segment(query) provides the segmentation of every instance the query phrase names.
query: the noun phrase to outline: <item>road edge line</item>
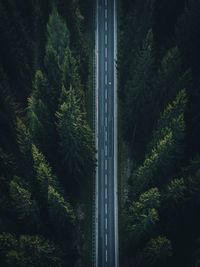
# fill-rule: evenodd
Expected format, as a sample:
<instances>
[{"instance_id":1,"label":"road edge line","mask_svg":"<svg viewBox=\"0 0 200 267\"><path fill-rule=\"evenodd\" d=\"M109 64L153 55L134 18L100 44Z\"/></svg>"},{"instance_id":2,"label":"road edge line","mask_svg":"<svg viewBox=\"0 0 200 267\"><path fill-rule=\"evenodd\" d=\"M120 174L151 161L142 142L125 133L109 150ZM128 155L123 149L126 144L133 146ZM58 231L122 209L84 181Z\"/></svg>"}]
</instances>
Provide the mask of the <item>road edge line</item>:
<instances>
[{"instance_id":1,"label":"road edge line","mask_svg":"<svg viewBox=\"0 0 200 267\"><path fill-rule=\"evenodd\" d=\"M117 0L114 0L114 133L115 131L114 138L114 188L115 192L114 193L115 213L115 267L119 267L119 255L118 250L119 252L118 243L118 131L117 133L118 127L118 108L117 79L117 71L116 67L117 61Z\"/></svg>"}]
</instances>

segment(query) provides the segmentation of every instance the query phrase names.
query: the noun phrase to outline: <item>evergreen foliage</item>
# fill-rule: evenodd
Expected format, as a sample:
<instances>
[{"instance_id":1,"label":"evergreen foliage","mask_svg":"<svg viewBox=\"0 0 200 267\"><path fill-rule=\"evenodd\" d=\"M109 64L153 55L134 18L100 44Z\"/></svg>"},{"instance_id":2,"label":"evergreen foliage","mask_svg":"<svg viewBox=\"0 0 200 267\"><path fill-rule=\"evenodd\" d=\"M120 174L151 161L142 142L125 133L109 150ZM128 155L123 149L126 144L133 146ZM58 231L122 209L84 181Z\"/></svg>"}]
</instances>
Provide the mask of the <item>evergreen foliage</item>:
<instances>
[{"instance_id":1,"label":"evergreen foliage","mask_svg":"<svg viewBox=\"0 0 200 267\"><path fill-rule=\"evenodd\" d=\"M30 266L35 267L52 266L59 267L63 266L63 262L61 259L61 251L57 248L55 244L38 236L34 236L22 235L18 238L11 234L7 233L2 233L0 236L0 253L1 257L0 261L2 266L9 267L14 266L19 267L23 267Z\"/></svg>"},{"instance_id":2,"label":"evergreen foliage","mask_svg":"<svg viewBox=\"0 0 200 267\"><path fill-rule=\"evenodd\" d=\"M61 105L59 110L56 115L58 120L58 130L60 137L60 146L62 150L63 156L63 167L66 171L66 175L68 179L75 180L80 184L84 184L84 181L80 180L81 175L85 180L90 174L94 167L94 146L92 140L92 133L86 121L85 114L82 113L80 107L80 101L77 97L74 90L71 88L68 92L63 88L62 98L65 98L65 101Z\"/></svg>"},{"instance_id":3,"label":"evergreen foliage","mask_svg":"<svg viewBox=\"0 0 200 267\"><path fill-rule=\"evenodd\" d=\"M83 218L87 217L86 201L84 197L88 190L87 185L92 178L95 165L95 157L92 132L87 121L85 100L88 80L88 59L87 48L85 44L87 38L83 38L85 29L83 26L85 22L80 10L78 1L54 1L50 0L32 1L19 0L9 1L0 0L0 29L1 33L0 56L0 72L1 76L0 87L0 266L42 266L76 266L78 261L82 263L82 251L86 241L84 230L80 225L77 214L81 212ZM80 181L82 185L77 196L77 185ZM76 169L76 173L71 167L71 162ZM72 159L68 153L72 151ZM72 186L75 180L76 186Z\"/></svg>"},{"instance_id":4,"label":"evergreen foliage","mask_svg":"<svg viewBox=\"0 0 200 267\"><path fill-rule=\"evenodd\" d=\"M151 233L156 224L159 220L158 212L157 210L160 206L160 194L157 188L153 188L148 191L142 194L137 202L133 202L129 209L128 216L129 216L128 220L128 224L130 228L128 230L131 234L131 236L133 239L135 243L139 242L143 237L149 233Z\"/></svg>"},{"instance_id":5,"label":"evergreen foliage","mask_svg":"<svg viewBox=\"0 0 200 267\"><path fill-rule=\"evenodd\" d=\"M129 161L129 172L121 165L120 175L122 188L121 192L128 192L125 197L121 194L121 215L120 219L121 249L121 265L126 267L133 266L139 267L150 266L154 267L177 266L198 266L199 252L198 238L200 233L198 228L199 222L199 155L200 151L199 140L199 87L200 83L199 72L199 26L199 1L157 1L132 1L121 1L118 63L119 77L119 96L122 133L120 148L126 148L122 152L123 162ZM150 207L148 203L153 203Z\"/></svg>"},{"instance_id":6,"label":"evergreen foliage","mask_svg":"<svg viewBox=\"0 0 200 267\"><path fill-rule=\"evenodd\" d=\"M145 266L167 266L167 261L172 255L172 246L171 242L167 238L162 236L157 236L159 237L150 240L147 244L144 250L145 260Z\"/></svg>"},{"instance_id":7,"label":"evergreen foliage","mask_svg":"<svg viewBox=\"0 0 200 267\"><path fill-rule=\"evenodd\" d=\"M35 221L37 214L37 206L36 202L32 199L32 196L29 190L22 185L20 183L20 179L17 177L10 182L10 196L12 201L12 205L13 205L19 219L20 220L26 220L27 223L33 221L31 222Z\"/></svg>"},{"instance_id":8,"label":"evergreen foliage","mask_svg":"<svg viewBox=\"0 0 200 267\"><path fill-rule=\"evenodd\" d=\"M183 148L182 143L184 139L185 127L183 113L185 106L186 102L186 98L185 91L181 91L177 96L176 100L168 105L161 117L158 123L158 127L154 134L153 139L151 143L151 148L149 152L146 156L144 162L134 173L131 179L132 193L131 198L135 198L144 191L153 186L157 186L161 187L166 184L168 179L168 175L179 167L179 163L181 159Z\"/></svg>"}]
</instances>

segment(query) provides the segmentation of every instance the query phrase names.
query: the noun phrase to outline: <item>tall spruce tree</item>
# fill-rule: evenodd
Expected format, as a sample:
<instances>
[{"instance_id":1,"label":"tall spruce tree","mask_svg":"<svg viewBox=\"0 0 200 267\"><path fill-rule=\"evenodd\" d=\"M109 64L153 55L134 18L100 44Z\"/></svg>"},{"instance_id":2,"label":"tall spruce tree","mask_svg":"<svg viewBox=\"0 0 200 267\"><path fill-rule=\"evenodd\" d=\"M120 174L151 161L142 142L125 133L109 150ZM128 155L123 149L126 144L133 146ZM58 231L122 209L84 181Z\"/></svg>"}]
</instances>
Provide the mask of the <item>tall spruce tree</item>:
<instances>
[{"instance_id":1,"label":"tall spruce tree","mask_svg":"<svg viewBox=\"0 0 200 267\"><path fill-rule=\"evenodd\" d=\"M158 127L154 134L154 137L152 141L152 145L150 150L147 154L143 164L137 169L131 178L131 189L130 197L134 199L145 190L152 186L157 186L161 187L167 182L169 173L173 172L177 172L178 168L180 168L180 161L182 157L183 143L185 132L184 112L187 101L186 93L183 89L177 96L173 102L169 104L161 116L161 118L158 123Z\"/></svg>"},{"instance_id":2,"label":"tall spruce tree","mask_svg":"<svg viewBox=\"0 0 200 267\"><path fill-rule=\"evenodd\" d=\"M94 147L92 133L87 123L85 114L81 111L80 106L80 100L77 96L75 92L72 88L67 92L63 86L62 98L64 101L60 106L60 108L56 115L57 115L57 125L60 138L60 147L62 152L63 158L63 167L66 172L66 180L65 184L67 185L68 181L70 181L75 184L83 185L85 180L89 178L92 175L94 167Z\"/></svg>"}]
</instances>

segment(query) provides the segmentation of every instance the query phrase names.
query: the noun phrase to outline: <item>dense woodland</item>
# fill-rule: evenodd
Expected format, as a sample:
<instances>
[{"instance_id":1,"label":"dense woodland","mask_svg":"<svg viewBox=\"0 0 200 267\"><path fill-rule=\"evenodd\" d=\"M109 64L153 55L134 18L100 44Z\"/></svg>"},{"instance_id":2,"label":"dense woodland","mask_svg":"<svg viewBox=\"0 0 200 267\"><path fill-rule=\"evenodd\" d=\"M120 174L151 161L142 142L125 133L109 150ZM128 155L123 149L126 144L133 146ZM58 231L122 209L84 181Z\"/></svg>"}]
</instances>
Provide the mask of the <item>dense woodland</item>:
<instances>
[{"instance_id":1,"label":"dense woodland","mask_svg":"<svg viewBox=\"0 0 200 267\"><path fill-rule=\"evenodd\" d=\"M120 1L119 56L118 68L119 78L119 94L122 136L122 140L126 148L126 160L131 159L131 167L127 185L122 190L122 197L120 215L120 240L121 266L128 267L166 267L180 266L185 267L200 266L200 153L200 30L200 0L124 0Z\"/></svg>"},{"instance_id":2,"label":"dense woodland","mask_svg":"<svg viewBox=\"0 0 200 267\"><path fill-rule=\"evenodd\" d=\"M95 165L93 135L87 117L86 102L89 80L89 59L88 42L86 33L92 10L90 1L52 0L0 0L0 33L1 37L0 48L0 190L0 266L40 267L75 266L79 262L83 267L83 256L86 251L87 244L85 236L84 220L87 214L86 202L87 204L88 185L92 180Z\"/></svg>"},{"instance_id":3,"label":"dense woodland","mask_svg":"<svg viewBox=\"0 0 200 267\"><path fill-rule=\"evenodd\" d=\"M87 105L90 75L89 41L87 31L92 20L92 1L52 0L0 0L0 164L0 267L30 267L83 266L88 247L87 233L84 225L89 214L88 204L92 200L87 196L91 187L95 164L95 152ZM120 140L123 144L120 157L125 157L122 162L131 161L128 180L125 173L120 202L120 256L121 266L129 267L194 267L200 266L200 107L200 0L120 0L119 5L119 37L118 66L120 114Z\"/></svg>"}]
</instances>

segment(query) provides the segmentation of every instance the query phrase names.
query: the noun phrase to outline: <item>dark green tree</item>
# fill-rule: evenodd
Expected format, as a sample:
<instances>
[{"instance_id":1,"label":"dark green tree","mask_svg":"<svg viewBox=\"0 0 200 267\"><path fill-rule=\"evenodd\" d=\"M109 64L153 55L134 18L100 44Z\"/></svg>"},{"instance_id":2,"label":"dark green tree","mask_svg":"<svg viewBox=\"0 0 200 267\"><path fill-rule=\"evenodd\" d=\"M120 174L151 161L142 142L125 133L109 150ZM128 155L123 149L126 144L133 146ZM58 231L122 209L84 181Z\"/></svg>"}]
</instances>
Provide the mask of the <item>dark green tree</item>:
<instances>
[{"instance_id":1,"label":"dark green tree","mask_svg":"<svg viewBox=\"0 0 200 267\"><path fill-rule=\"evenodd\" d=\"M38 217L38 209L37 204L33 198L30 191L29 192L28 186L24 186L21 179L19 177L15 177L10 183L10 195L12 203L12 205L16 213L19 220L26 221L26 223L32 224L36 222L38 220L37 215Z\"/></svg>"},{"instance_id":2,"label":"dark green tree","mask_svg":"<svg viewBox=\"0 0 200 267\"><path fill-rule=\"evenodd\" d=\"M153 35L150 29L142 47L136 56L135 61L135 67L132 72L132 78L127 82L126 91L125 112L123 118L123 126L125 137L129 144L131 148L131 152L137 156L137 158L134 157L135 162L140 161L143 157L142 151L144 151L148 141L149 135L148 133L152 131L153 127L155 124L155 112L159 103L159 101L157 93L157 89L154 85L155 73L155 64L153 42Z\"/></svg>"},{"instance_id":3,"label":"dark green tree","mask_svg":"<svg viewBox=\"0 0 200 267\"><path fill-rule=\"evenodd\" d=\"M18 238L11 234L7 233L2 233L0 236L0 256L1 254L0 261L2 266L9 267L15 266L18 267L27 267L25 266L39 267L52 266L59 267L63 266L62 254L59 248L52 242L43 238L38 236L34 236L22 235Z\"/></svg>"},{"instance_id":4,"label":"dark green tree","mask_svg":"<svg viewBox=\"0 0 200 267\"><path fill-rule=\"evenodd\" d=\"M147 154L143 164L136 170L131 178L131 184L132 190L130 195L133 199L146 190L150 187L154 186L163 187L163 185L167 183L169 173L177 171L177 168L180 168L180 160L182 157L183 145L182 145L184 138L185 132L184 111L187 100L185 91L183 89L177 96L176 100L169 104L163 113L158 123L158 127L154 134L150 151Z\"/></svg>"},{"instance_id":5,"label":"dark green tree","mask_svg":"<svg viewBox=\"0 0 200 267\"><path fill-rule=\"evenodd\" d=\"M59 110L56 115L57 115L57 125L60 138L60 147L62 152L63 158L63 167L66 171L66 184L71 180L79 184L79 185L84 183L85 179L86 179L93 174L95 162L94 157L94 149L93 138L91 130L87 124L85 114L81 112L80 105L80 101L77 97L74 90L72 88L67 92L63 87L63 98L65 95L65 102L62 103Z\"/></svg>"},{"instance_id":6,"label":"dark green tree","mask_svg":"<svg viewBox=\"0 0 200 267\"><path fill-rule=\"evenodd\" d=\"M157 188L153 188L148 191L144 193L140 196L138 201L132 203L128 211L128 231L135 246L146 236L150 235L158 222L159 222L158 208L160 207L160 193L158 189Z\"/></svg>"},{"instance_id":7,"label":"dark green tree","mask_svg":"<svg viewBox=\"0 0 200 267\"><path fill-rule=\"evenodd\" d=\"M170 240L163 236L159 236L156 238L154 238L149 241L146 246L144 250L144 254L145 262L144 266L168 266L169 262L169 259L172 255L172 245Z\"/></svg>"}]
</instances>

